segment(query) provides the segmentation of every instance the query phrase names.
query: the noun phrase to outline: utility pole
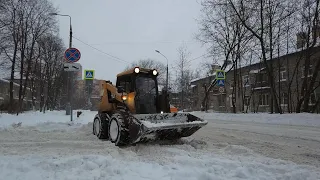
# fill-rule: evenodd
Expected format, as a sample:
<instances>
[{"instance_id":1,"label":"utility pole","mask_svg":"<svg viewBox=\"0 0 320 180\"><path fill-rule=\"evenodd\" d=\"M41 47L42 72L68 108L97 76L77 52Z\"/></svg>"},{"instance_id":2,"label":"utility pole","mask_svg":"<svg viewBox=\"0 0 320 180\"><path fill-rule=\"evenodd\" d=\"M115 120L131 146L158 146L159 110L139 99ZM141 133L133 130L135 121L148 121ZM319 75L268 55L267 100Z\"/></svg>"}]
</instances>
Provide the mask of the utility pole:
<instances>
[{"instance_id":1,"label":"utility pole","mask_svg":"<svg viewBox=\"0 0 320 180\"><path fill-rule=\"evenodd\" d=\"M67 72L67 91L68 101L66 107L66 115L70 115L70 121L73 121L72 104L72 96L71 91L73 87L73 72ZM72 19L70 15L64 15L56 13L49 13L49 15L56 16L66 16L70 18L69 36L69 48L72 48Z\"/></svg>"},{"instance_id":2,"label":"utility pole","mask_svg":"<svg viewBox=\"0 0 320 180\"><path fill-rule=\"evenodd\" d=\"M167 61L166 74L166 90L168 93L168 63Z\"/></svg>"},{"instance_id":3,"label":"utility pole","mask_svg":"<svg viewBox=\"0 0 320 180\"><path fill-rule=\"evenodd\" d=\"M182 95L181 94L181 98L182 96L181 101L182 99L181 104L182 110L184 110L184 98L183 100L184 96L184 85L185 85L184 81L185 83L184 78L184 57L182 60L182 65L181 63L182 68L181 77L181 89L182 87L181 91Z\"/></svg>"},{"instance_id":4,"label":"utility pole","mask_svg":"<svg viewBox=\"0 0 320 180\"><path fill-rule=\"evenodd\" d=\"M166 70L166 84L165 87L167 93L168 91L168 61L167 57L160 52L161 51L155 50L156 52L160 54L164 57L165 57L167 61Z\"/></svg>"},{"instance_id":5,"label":"utility pole","mask_svg":"<svg viewBox=\"0 0 320 180\"><path fill-rule=\"evenodd\" d=\"M73 88L73 79L74 81L73 77L74 73L73 75L74 72L67 72L71 74L70 81L71 81L70 84L70 88L68 90L69 103L70 115L70 121L73 121L73 115L72 100L73 100L72 97L71 91ZM71 16L69 16L70 18L70 23L69 38L69 48L72 48L72 31Z\"/></svg>"}]
</instances>

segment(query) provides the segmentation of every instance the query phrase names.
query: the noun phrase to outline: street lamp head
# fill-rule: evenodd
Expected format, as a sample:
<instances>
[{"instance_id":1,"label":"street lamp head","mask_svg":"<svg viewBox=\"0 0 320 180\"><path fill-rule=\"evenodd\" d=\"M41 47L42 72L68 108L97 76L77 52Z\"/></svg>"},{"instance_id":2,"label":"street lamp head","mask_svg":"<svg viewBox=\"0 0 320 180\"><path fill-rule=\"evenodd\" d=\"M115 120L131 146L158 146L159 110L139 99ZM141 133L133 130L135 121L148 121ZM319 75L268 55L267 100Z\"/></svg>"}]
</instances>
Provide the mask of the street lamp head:
<instances>
[{"instance_id":1,"label":"street lamp head","mask_svg":"<svg viewBox=\"0 0 320 180\"><path fill-rule=\"evenodd\" d=\"M56 13L50 13L48 14L54 16L55 15L59 15Z\"/></svg>"},{"instance_id":2,"label":"street lamp head","mask_svg":"<svg viewBox=\"0 0 320 180\"><path fill-rule=\"evenodd\" d=\"M160 51L156 50L154 50L158 53L160 53Z\"/></svg>"}]
</instances>

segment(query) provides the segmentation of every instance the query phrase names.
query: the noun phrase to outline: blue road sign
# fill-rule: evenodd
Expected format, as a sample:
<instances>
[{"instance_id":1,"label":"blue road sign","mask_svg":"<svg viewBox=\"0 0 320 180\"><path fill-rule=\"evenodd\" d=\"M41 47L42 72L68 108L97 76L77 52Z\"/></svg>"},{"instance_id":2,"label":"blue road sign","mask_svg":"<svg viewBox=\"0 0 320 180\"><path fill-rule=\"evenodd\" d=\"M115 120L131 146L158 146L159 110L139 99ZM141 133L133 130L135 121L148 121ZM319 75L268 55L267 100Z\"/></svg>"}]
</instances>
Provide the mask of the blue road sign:
<instances>
[{"instance_id":1,"label":"blue road sign","mask_svg":"<svg viewBox=\"0 0 320 180\"><path fill-rule=\"evenodd\" d=\"M216 79L218 80L221 79L219 80L224 80L225 78L225 72L222 70L217 70L216 73Z\"/></svg>"},{"instance_id":2,"label":"blue road sign","mask_svg":"<svg viewBox=\"0 0 320 180\"><path fill-rule=\"evenodd\" d=\"M72 63L79 61L80 57L81 59L81 54L79 50L75 48L68 48L65 52L64 56L67 62Z\"/></svg>"},{"instance_id":3,"label":"blue road sign","mask_svg":"<svg viewBox=\"0 0 320 180\"><path fill-rule=\"evenodd\" d=\"M220 86L225 86L225 80L221 79L220 79L218 80L217 81L217 85Z\"/></svg>"},{"instance_id":4,"label":"blue road sign","mask_svg":"<svg viewBox=\"0 0 320 180\"><path fill-rule=\"evenodd\" d=\"M94 78L94 70L85 70L85 78L83 79L88 80L93 80Z\"/></svg>"}]
</instances>

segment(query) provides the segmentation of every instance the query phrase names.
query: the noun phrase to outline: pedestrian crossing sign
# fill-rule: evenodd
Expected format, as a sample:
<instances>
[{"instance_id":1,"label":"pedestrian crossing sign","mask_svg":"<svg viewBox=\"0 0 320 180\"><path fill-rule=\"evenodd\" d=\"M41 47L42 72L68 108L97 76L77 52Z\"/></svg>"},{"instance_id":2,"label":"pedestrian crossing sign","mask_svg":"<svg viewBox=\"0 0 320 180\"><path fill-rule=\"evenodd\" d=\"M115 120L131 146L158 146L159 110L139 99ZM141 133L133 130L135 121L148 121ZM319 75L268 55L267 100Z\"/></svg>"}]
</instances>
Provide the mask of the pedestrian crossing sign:
<instances>
[{"instance_id":1,"label":"pedestrian crossing sign","mask_svg":"<svg viewBox=\"0 0 320 180\"><path fill-rule=\"evenodd\" d=\"M216 79L219 80L225 80L225 71L223 70L216 70Z\"/></svg>"},{"instance_id":2,"label":"pedestrian crossing sign","mask_svg":"<svg viewBox=\"0 0 320 180\"><path fill-rule=\"evenodd\" d=\"M225 80L220 79L218 80L217 81L217 85L220 86L225 86Z\"/></svg>"},{"instance_id":3,"label":"pedestrian crossing sign","mask_svg":"<svg viewBox=\"0 0 320 180\"><path fill-rule=\"evenodd\" d=\"M94 70L87 70L83 71L85 72L85 80L93 80L94 78Z\"/></svg>"}]
</instances>

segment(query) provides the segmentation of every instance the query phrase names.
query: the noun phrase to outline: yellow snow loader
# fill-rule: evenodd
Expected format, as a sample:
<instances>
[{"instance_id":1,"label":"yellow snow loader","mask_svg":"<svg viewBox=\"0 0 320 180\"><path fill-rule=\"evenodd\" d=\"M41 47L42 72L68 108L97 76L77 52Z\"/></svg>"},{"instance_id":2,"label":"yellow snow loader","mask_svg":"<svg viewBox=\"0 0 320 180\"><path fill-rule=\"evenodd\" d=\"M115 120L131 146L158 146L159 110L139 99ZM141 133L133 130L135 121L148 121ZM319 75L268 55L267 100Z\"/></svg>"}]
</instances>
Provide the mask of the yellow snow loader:
<instances>
[{"instance_id":1,"label":"yellow snow loader","mask_svg":"<svg viewBox=\"0 0 320 180\"><path fill-rule=\"evenodd\" d=\"M114 85L109 81L103 81L100 94L101 98L99 106L98 113L94 118L93 125L93 134L97 136L100 139L105 139L109 140L117 146L124 146L141 142L146 142L160 140L173 140L193 135L198 130L207 124L206 121L188 113L171 113L168 93L164 90L160 93L158 89L158 83L157 79L158 73L156 69L149 69L134 67L117 75L116 85Z\"/></svg>"}]
</instances>

